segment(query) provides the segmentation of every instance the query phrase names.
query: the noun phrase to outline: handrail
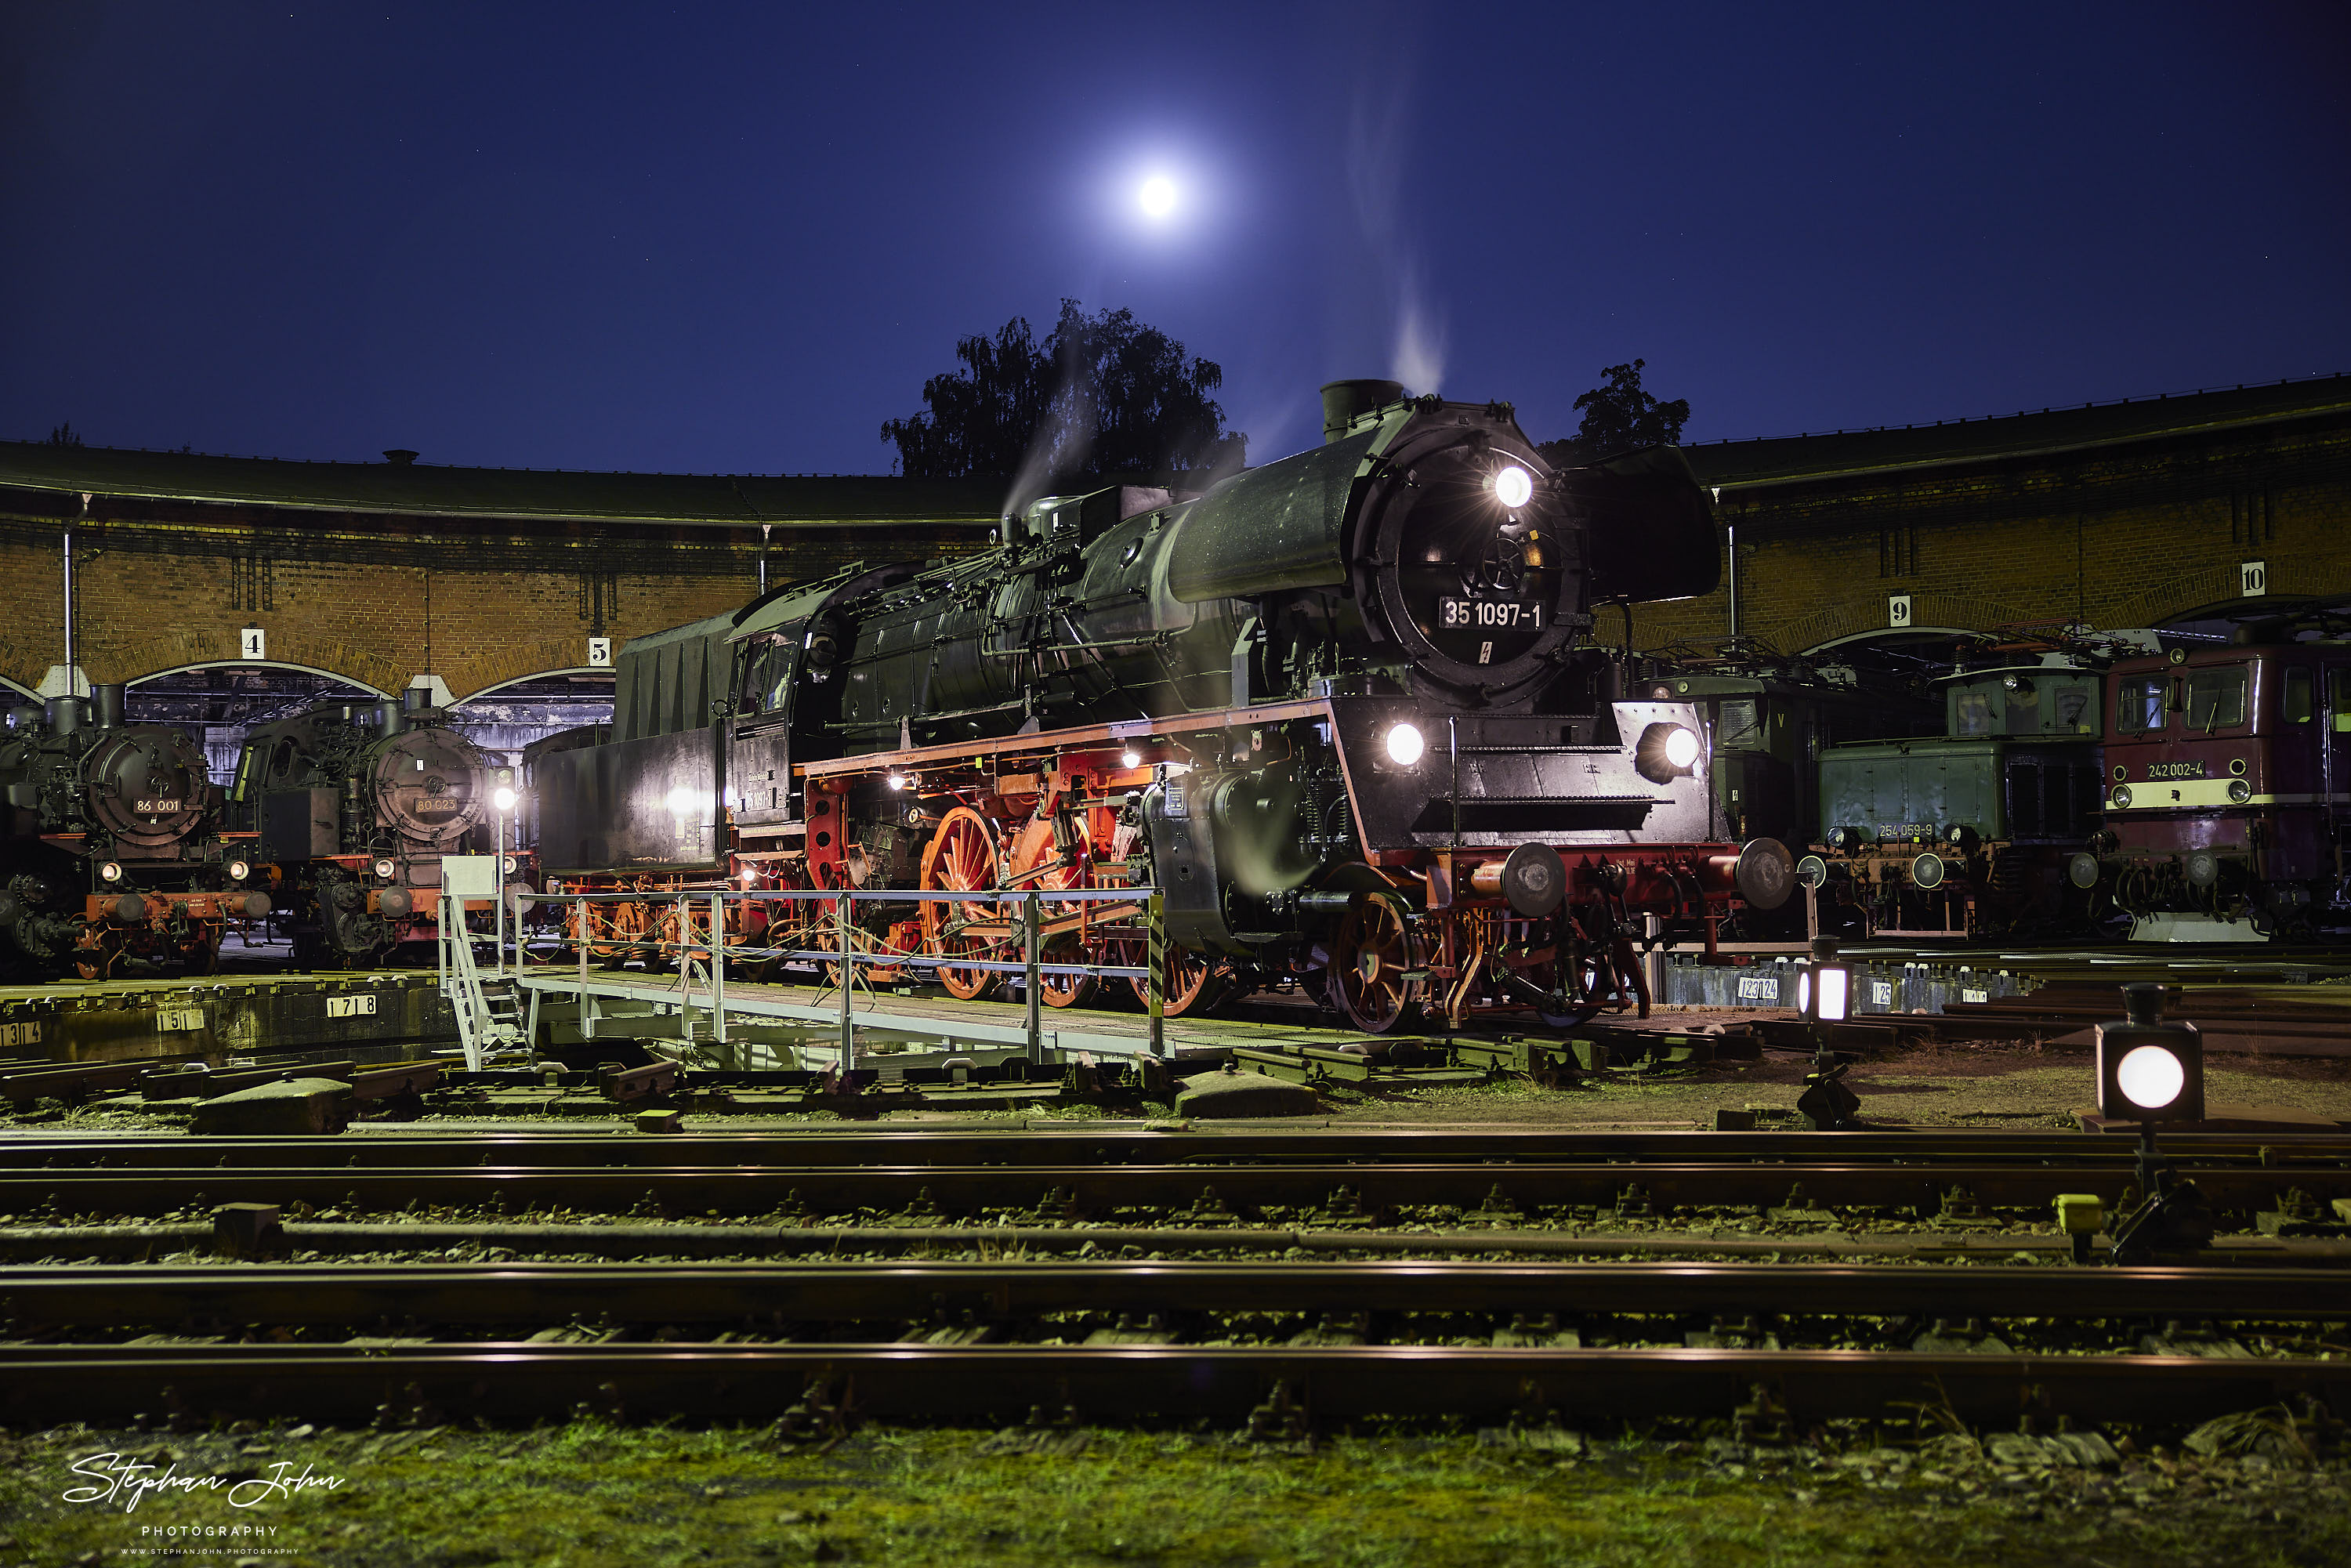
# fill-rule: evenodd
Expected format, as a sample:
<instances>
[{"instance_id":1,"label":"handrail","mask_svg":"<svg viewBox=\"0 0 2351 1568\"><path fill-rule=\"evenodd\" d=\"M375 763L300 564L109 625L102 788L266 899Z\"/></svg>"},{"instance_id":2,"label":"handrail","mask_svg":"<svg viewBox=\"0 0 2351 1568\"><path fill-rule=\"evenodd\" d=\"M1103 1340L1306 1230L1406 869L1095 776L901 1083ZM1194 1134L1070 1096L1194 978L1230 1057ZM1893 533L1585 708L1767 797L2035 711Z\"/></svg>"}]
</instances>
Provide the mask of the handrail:
<instances>
[{"instance_id":1,"label":"handrail","mask_svg":"<svg viewBox=\"0 0 2351 1568\"><path fill-rule=\"evenodd\" d=\"M1154 886L1115 888L954 890L877 888L728 890L685 889L628 893L553 892L528 895L531 900L579 906L562 925L572 933L580 996L587 1006L590 934L585 912L590 904L665 904L674 908L676 939L617 938L594 945L632 951L677 953L681 1009L693 1006L696 969L703 973L715 1043L726 1044L725 963L734 957L840 964L838 1029L841 1071L853 1071L856 1056L855 990L862 982L872 999L871 967L952 969L1024 975L1027 1048L1031 1061L1045 1061L1040 1009L1042 976L1088 975L1143 980L1148 1016L1148 1049L1155 1058L1166 1056L1164 1028L1166 960L1164 894ZM866 934L850 922L850 908L857 904L950 903L1018 905L1020 962L878 948L854 940ZM1141 904L1147 960L1144 967L1043 963L1044 904L1106 903ZM725 938L727 904L820 903L831 905L834 948L805 949L731 944ZM709 936L696 936L696 917L706 900Z\"/></svg>"}]
</instances>

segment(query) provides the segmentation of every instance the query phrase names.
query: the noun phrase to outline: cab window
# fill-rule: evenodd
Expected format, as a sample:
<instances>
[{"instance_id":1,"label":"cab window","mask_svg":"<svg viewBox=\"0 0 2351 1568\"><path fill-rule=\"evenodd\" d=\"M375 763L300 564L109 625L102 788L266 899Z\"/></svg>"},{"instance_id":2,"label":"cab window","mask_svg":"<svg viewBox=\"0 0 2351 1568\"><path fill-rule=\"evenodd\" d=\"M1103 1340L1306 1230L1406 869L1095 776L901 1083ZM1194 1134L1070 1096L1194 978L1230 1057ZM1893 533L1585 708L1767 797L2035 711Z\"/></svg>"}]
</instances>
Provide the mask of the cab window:
<instances>
[{"instance_id":1,"label":"cab window","mask_svg":"<svg viewBox=\"0 0 2351 1568\"><path fill-rule=\"evenodd\" d=\"M2248 671L2242 665L2195 670L2188 674L2186 683L2187 728L2205 732L2241 726L2244 721Z\"/></svg>"},{"instance_id":2,"label":"cab window","mask_svg":"<svg viewBox=\"0 0 2351 1568\"><path fill-rule=\"evenodd\" d=\"M2334 730L2339 733L2351 732L2351 667L2335 667L2328 672L2327 695Z\"/></svg>"},{"instance_id":3,"label":"cab window","mask_svg":"<svg viewBox=\"0 0 2351 1568\"><path fill-rule=\"evenodd\" d=\"M2089 685L2076 682L2055 686L2053 693L2057 730L2064 733L2090 734L2095 732L2091 705L2095 688Z\"/></svg>"},{"instance_id":4,"label":"cab window","mask_svg":"<svg viewBox=\"0 0 2351 1568\"><path fill-rule=\"evenodd\" d=\"M2123 679L2116 684L2115 724L2116 734L2128 735L2164 729L2166 719L2164 702L2168 679L2160 674Z\"/></svg>"},{"instance_id":5,"label":"cab window","mask_svg":"<svg viewBox=\"0 0 2351 1568\"><path fill-rule=\"evenodd\" d=\"M2009 692L2006 698L2005 728L2007 734L2013 736L2028 736L2041 733L2040 692L2034 685L2026 681L2016 689Z\"/></svg>"},{"instance_id":6,"label":"cab window","mask_svg":"<svg viewBox=\"0 0 2351 1568\"><path fill-rule=\"evenodd\" d=\"M2281 717L2285 723L2301 724L2309 722L2314 713L2312 671L2302 667L2291 667L2284 671L2281 699Z\"/></svg>"},{"instance_id":7,"label":"cab window","mask_svg":"<svg viewBox=\"0 0 2351 1568\"><path fill-rule=\"evenodd\" d=\"M1958 737L1992 733L1992 719L1991 697L1988 692L1978 689L1953 692L1951 731Z\"/></svg>"},{"instance_id":8,"label":"cab window","mask_svg":"<svg viewBox=\"0 0 2351 1568\"><path fill-rule=\"evenodd\" d=\"M1719 706L1717 746L1719 750L1768 750L1768 743L1761 722L1759 700L1751 698L1725 699Z\"/></svg>"}]
</instances>

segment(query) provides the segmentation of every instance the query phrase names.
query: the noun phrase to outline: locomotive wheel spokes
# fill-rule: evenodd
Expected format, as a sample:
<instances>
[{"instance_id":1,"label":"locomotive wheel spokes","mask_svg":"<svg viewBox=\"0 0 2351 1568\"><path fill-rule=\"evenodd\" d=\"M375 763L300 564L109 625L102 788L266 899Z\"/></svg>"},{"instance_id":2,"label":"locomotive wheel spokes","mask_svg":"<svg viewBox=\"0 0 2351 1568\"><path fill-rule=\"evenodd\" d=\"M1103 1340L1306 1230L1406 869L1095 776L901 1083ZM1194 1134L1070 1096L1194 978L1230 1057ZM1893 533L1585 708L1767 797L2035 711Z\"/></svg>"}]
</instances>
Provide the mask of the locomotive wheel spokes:
<instances>
[{"instance_id":1,"label":"locomotive wheel spokes","mask_svg":"<svg viewBox=\"0 0 2351 1568\"><path fill-rule=\"evenodd\" d=\"M969 807L958 806L946 815L923 857L921 886L924 891L961 892L994 891L998 883L998 856L993 834L984 818ZM1009 950L1003 944L955 929L966 924L994 922L1004 918L1003 909L990 903L925 901L920 907L925 952L939 957L963 956L1000 961ZM976 999L993 990L998 975L992 970L943 967L936 971L941 985L957 999Z\"/></svg>"},{"instance_id":2,"label":"locomotive wheel spokes","mask_svg":"<svg viewBox=\"0 0 2351 1568\"><path fill-rule=\"evenodd\" d=\"M1222 1000L1231 977L1221 963L1170 943L1166 947L1166 991L1163 1000L1163 1017L1174 1018L1195 1012L1207 1013ZM1123 965L1142 966L1145 961L1143 944L1124 944L1126 950L1112 961ZM1148 1009L1148 981L1138 978L1130 980L1137 1000Z\"/></svg>"},{"instance_id":3,"label":"locomotive wheel spokes","mask_svg":"<svg viewBox=\"0 0 2351 1568\"><path fill-rule=\"evenodd\" d=\"M1083 906L1076 902L1056 902L1041 895L1056 891L1090 885L1083 864L1073 857L1040 871L1039 864L1061 855L1048 824L1037 823L1019 836L1008 877L1013 886L1036 889L1040 895L1040 918L1049 923L1078 915ZM1040 998L1045 1005L1061 1009L1081 1006L1091 1000L1098 986L1093 975L1040 975ZM1105 963L1099 943L1090 946L1072 934L1049 941L1040 957L1040 964ZM1019 904L998 906L1017 926L1022 912ZM1083 832L1081 813L1078 833Z\"/></svg>"},{"instance_id":4,"label":"locomotive wheel spokes","mask_svg":"<svg viewBox=\"0 0 2351 1568\"><path fill-rule=\"evenodd\" d=\"M1399 904L1393 899L1375 895L1357 898L1351 905L1332 946L1332 997L1350 1021L1365 1033L1379 1034L1394 1030L1417 1009L1423 982L1416 976L1417 946Z\"/></svg>"}]
</instances>

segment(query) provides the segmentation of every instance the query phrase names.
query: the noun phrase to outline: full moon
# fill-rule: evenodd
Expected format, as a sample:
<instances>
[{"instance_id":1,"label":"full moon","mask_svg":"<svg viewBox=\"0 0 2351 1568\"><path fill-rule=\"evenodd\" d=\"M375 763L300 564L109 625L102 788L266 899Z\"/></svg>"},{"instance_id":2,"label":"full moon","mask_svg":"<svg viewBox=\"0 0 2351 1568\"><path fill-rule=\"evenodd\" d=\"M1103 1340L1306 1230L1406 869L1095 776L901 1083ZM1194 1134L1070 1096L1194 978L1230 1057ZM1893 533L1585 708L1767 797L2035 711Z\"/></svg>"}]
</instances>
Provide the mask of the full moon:
<instances>
[{"instance_id":1,"label":"full moon","mask_svg":"<svg viewBox=\"0 0 2351 1568\"><path fill-rule=\"evenodd\" d=\"M1143 211L1153 218L1164 217L1173 211L1176 202L1177 193L1173 183L1163 177L1154 177L1145 181L1140 189L1139 199Z\"/></svg>"}]
</instances>

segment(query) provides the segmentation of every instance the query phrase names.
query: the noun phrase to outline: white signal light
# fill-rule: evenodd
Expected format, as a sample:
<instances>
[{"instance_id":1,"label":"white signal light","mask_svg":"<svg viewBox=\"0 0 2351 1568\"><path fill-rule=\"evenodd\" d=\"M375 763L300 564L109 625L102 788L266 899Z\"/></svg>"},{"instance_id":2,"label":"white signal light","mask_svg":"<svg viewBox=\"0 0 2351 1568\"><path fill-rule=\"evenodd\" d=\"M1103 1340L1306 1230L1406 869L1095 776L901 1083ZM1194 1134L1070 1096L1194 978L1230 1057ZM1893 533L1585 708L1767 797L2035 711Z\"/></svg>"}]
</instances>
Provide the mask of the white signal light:
<instances>
[{"instance_id":1,"label":"white signal light","mask_svg":"<svg viewBox=\"0 0 2351 1568\"><path fill-rule=\"evenodd\" d=\"M378 879L389 881L394 876L397 869L395 862L388 858L381 858L374 862L373 870Z\"/></svg>"},{"instance_id":2,"label":"white signal light","mask_svg":"<svg viewBox=\"0 0 2351 1568\"><path fill-rule=\"evenodd\" d=\"M1400 723L1390 729L1385 737L1385 749L1392 761L1402 767L1415 766L1426 753L1426 739L1417 727L1408 723Z\"/></svg>"},{"instance_id":3,"label":"white signal light","mask_svg":"<svg viewBox=\"0 0 2351 1568\"><path fill-rule=\"evenodd\" d=\"M902 773L893 772L886 779L887 787L893 791L902 791L906 788L908 781L907 777Z\"/></svg>"},{"instance_id":4,"label":"white signal light","mask_svg":"<svg viewBox=\"0 0 2351 1568\"><path fill-rule=\"evenodd\" d=\"M517 800L516 792L510 788L501 786L494 791L492 799L495 809L501 813L511 810Z\"/></svg>"},{"instance_id":5,"label":"white signal light","mask_svg":"<svg viewBox=\"0 0 2351 1568\"><path fill-rule=\"evenodd\" d=\"M1696 734L1685 727L1677 727L1669 732L1665 742L1665 754L1668 763L1676 768L1691 768L1699 756L1699 741Z\"/></svg>"},{"instance_id":6,"label":"white signal light","mask_svg":"<svg viewBox=\"0 0 2351 1568\"><path fill-rule=\"evenodd\" d=\"M1525 506L1532 496L1532 478L1524 468L1514 465L1505 465L1495 474L1492 483L1494 495L1504 507L1514 510Z\"/></svg>"},{"instance_id":7,"label":"white signal light","mask_svg":"<svg viewBox=\"0 0 2351 1568\"><path fill-rule=\"evenodd\" d=\"M2116 1084L2133 1105L2153 1112L2169 1105L2179 1098L2186 1083L2186 1071L2177 1053L2157 1045L2141 1045L2127 1051L2116 1068Z\"/></svg>"},{"instance_id":8,"label":"white signal light","mask_svg":"<svg viewBox=\"0 0 2351 1568\"><path fill-rule=\"evenodd\" d=\"M1132 748L1128 748L1121 753L1121 763L1123 767L1130 769L1141 767L1142 758L1139 752Z\"/></svg>"},{"instance_id":9,"label":"white signal light","mask_svg":"<svg viewBox=\"0 0 2351 1568\"><path fill-rule=\"evenodd\" d=\"M517 858L512 855L507 855L502 858L502 870L505 874L511 875L517 872L519 863Z\"/></svg>"},{"instance_id":10,"label":"white signal light","mask_svg":"<svg viewBox=\"0 0 2351 1568\"><path fill-rule=\"evenodd\" d=\"M247 862L241 859L230 861L226 868L228 876L234 881L244 881L250 875L251 868Z\"/></svg>"},{"instance_id":11,"label":"white signal light","mask_svg":"<svg viewBox=\"0 0 2351 1568\"><path fill-rule=\"evenodd\" d=\"M99 873L101 880L110 883L120 881L123 875L123 870L120 863L110 861L100 864Z\"/></svg>"}]
</instances>

